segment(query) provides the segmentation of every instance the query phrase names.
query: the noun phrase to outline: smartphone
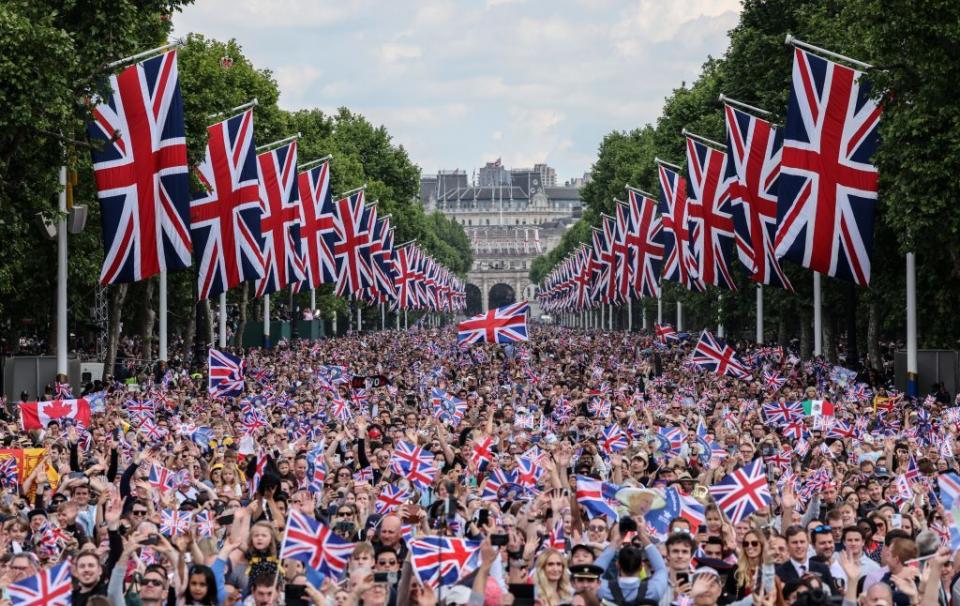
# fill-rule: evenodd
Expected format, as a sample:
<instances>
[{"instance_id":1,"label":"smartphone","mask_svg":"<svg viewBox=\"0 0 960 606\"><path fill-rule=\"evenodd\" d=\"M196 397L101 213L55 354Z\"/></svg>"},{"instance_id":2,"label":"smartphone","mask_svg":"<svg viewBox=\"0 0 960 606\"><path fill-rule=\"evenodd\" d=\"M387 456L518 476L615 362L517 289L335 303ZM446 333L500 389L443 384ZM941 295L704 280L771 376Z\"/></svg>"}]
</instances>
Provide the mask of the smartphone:
<instances>
[{"instance_id":1,"label":"smartphone","mask_svg":"<svg viewBox=\"0 0 960 606\"><path fill-rule=\"evenodd\" d=\"M308 602L304 599L305 593L305 585L297 585L287 584L284 590L285 600L285 604L291 606L305 606Z\"/></svg>"},{"instance_id":2,"label":"smartphone","mask_svg":"<svg viewBox=\"0 0 960 606\"><path fill-rule=\"evenodd\" d=\"M900 529L902 526L902 514L898 513L893 513L891 522L894 529Z\"/></svg>"},{"instance_id":3,"label":"smartphone","mask_svg":"<svg viewBox=\"0 0 960 606\"><path fill-rule=\"evenodd\" d=\"M489 523L489 511L485 509L481 509L478 513L477 521L477 525L481 527L481 528L485 526Z\"/></svg>"},{"instance_id":4,"label":"smartphone","mask_svg":"<svg viewBox=\"0 0 960 606\"><path fill-rule=\"evenodd\" d=\"M496 546L506 546L508 542L508 534L491 534L490 537L491 545Z\"/></svg>"},{"instance_id":5,"label":"smartphone","mask_svg":"<svg viewBox=\"0 0 960 606\"><path fill-rule=\"evenodd\" d=\"M222 526L227 526L232 524L234 520L234 514L230 513L216 518L217 523Z\"/></svg>"},{"instance_id":6,"label":"smartphone","mask_svg":"<svg viewBox=\"0 0 960 606\"><path fill-rule=\"evenodd\" d=\"M678 585L683 585L689 583L689 572L677 572L676 575Z\"/></svg>"},{"instance_id":7,"label":"smartphone","mask_svg":"<svg viewBox=\"0 0 960 606\"><path fill-rule=\"evenodd\" d=\"M373 576L374 583L388 583L390 580L389 573L385 572L375 572Z\"/></svg>"},{"instance_id":8,"label":"smartphone","mask_svg":"<svg viewBox=\"0 0 960 606\"><path fill-rule=\"evenodd\" d=\"M141 545L145 545L154 546L159 543L159 534L150 534L147 539L141 541Z\"/></svg>"}]
</instances>

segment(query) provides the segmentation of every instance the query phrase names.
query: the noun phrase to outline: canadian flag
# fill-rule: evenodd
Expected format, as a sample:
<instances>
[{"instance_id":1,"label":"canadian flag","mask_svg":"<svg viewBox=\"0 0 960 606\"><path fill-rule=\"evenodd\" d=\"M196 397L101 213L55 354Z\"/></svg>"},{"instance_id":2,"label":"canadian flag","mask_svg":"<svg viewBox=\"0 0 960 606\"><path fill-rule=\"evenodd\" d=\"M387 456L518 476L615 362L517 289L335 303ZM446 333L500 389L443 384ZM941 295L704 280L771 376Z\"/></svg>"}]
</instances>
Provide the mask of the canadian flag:
<instances>
[{"instance_id":1,"label":"canadian flag","mask_svg":"<svg viewBox=\"0 0 960 606\"><path fill-rule=\"evenodd\" d=\"M43 429L52 421L58 421L64 419L73 419L79 426L86 427L90 425L91 417L91 409L89 403L86 399L71 399L36 402L25 402L20 405L22 426L24 430Z\"/></svg>"}]
</instances>

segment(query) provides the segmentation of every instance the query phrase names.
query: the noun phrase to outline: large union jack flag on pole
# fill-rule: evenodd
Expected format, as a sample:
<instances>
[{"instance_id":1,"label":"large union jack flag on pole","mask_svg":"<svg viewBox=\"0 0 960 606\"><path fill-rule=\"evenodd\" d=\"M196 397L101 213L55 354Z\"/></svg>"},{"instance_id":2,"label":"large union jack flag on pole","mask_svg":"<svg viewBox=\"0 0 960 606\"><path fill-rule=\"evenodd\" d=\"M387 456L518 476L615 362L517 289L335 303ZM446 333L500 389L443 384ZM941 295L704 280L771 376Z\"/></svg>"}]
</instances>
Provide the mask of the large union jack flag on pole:
<instances>
[{"instance_id":1,"label":"large union jack flag on pole","mask_svg":"<svg viewBox=\"0 0 960 606\"><path fill-rule=\"evenodd\" d=\"M100 276L100 284L141 281L159 273L184 268L190 265L191 241L189 226L190 196L182 96L179 87L176 51L172 50L126 68L108 80L112 93L93 109L93 120L88 126L88 134L95 144L92 154L98 197L101 203L103 240L106 253Z\"/></svg>"},{"instance_id":2,"label":"large union jack flag on pole","mask_svg":"<svg viewBox=\"0 0 960 606\"><path fill-rule=\"evenodd\" d=\"M526 318L530 303L525 301L497 308L488 312L474 316L458 324L458 344L472 344L477 342L498 343L504 343L528 340Z\"/></svg>"},{"instance_id":3,"label":"large union jack flag on pole","mask_svg":"<svg viewBox=\"0 0 960 606\"><path fill-rule=\"evenodd\" d=\"M718 507L725 513L732 523L736 524L754 512L765 507L771 503L772 497L768 486L763 460L757 459L751 463L734 471L725 477L717 484L710 486L709 491L717 502Z\"/></svg>"},{"instance_id":4,"label":"large union jack flag on pole","mask_svg":"<svg viewBox=\"0 0 960 606\"><path fill-rule=\"evenodd\" d=\"M336 283L336 294L340 296L357 293L372 285L372 276L367 249L370 243L369 216L365 210L364 199L364 191L360 190L335 202L334 227L336 237L334 251L339 272Z\"/></svg>"},{"instance_id":5,"label":"large union jack flag on pole","mask_svg":"<svg viewBox=\"0 0 960 606\"><path fill-rule=\"evenodd\" d=\"M769 122L729 106L724 105L728 151L727 176L732 179L731 190L731 204L739 258L751 275L751 280L761 284L775 285L792 291L793 287L780 265L773 244L777 222L777 197L782 151L782 134Z\"/></svg>"},{"instance_id":6,"label":"large union jack flag on pole","mask_svg":"<svg viewBox=\"0 0 960 606\"><path fill-rule=\"evenodd\" d=\"M796 48L794 58L792 84L783 143L782 164L778 196L778 229L775 242L778 257L787 258L815 271L862 285L869 285L878 173L871 161L878 140L877 131L881 113L880 106L869 97L870 86L861 72Z\"/></svg>"},{"instance_id":7,"label":"large union jack flag on pole","mask_svg":"<svg viewBox=\"0 0 960 606\"><path fill-rule=\"evenodd\" d=\"M306 279L301 270L300 247L300 211L299 194L296 182L297 140L288 143L258 155L257 160L260 173L260 201L262 210L261 229L264 264L264 276L257 281L257 297L282 290L292 283L300 282Z\"/></svg>"},{"instance_id":8,"label":"large union jack flag on pole","mask_svg":"<svg viewBox=\"0 0 960 606\"><path fill-rule=\"evenodd\" d=\"M218 397L237 397L244 391L244 359L210 348L208 356L208 388L211 395Z\"/></svg>"},{"instance_id":9,"label":"large union jack flag on pole","mask_svg":"<svg viewBox=\"0 0 960 606\"><path fill-rule=\"evenodd\" d=\"M740 362L735 356L735 351L728 345L721 346L709 331L704 330L690 358L690 362L705 369L710 370L720 375L729 375L743 379L751 377L747 367Z\"/></svg>"},{"instance_id":10,"label":"large union jack flag on pole","mask_svg":"<svg viewBox=\"0 0 960 606\"><path fill-rule=\"evenodd\" d=\"M727 158L725 153L687 136L687 156L692 194L688 202L690 241L697 264L699 278L703 283L730 290L737 290L730 272L728 258L732 253L734 237L734 227L730 209L730 180L726 171Z\"/></svg>"},{"instance_id":11,"label":"large union jack flag on pole","mask_svg":"<svg viewBox=\"0 0 960 606\"><path fill-rule=\"evenodd\" d=\"M290 512L280 554L280 558L291 558L302 562L325 576L339 578L346 569L347 562L354 548L354 544L346 541L331 531L331 529L317 520L302 513L294 508Z\"/></svg>"},{"instance_id":12,"label":"large union jack flag on pole","mask_svg":"<svg viewBox=\"0 0 960 606\"><path fill-rule=\"evenodd\" d=\"M662 193L659 208L662 218L662 226L664 237L664 253L662 269L662 279L679 283L691 290L705 290L696 273L696 261L690 246L688 223L688 201L686 191L686 181L678 171L663 164L658 164L660 182Z\"/></svg>"},{"instance_id":13,"label":"large union jack flag on pole","mask_svg":"<svg viewBox=\"0 0 960 606\"><path fill-rule=\"evenodd\" d=\"M336 281L337 269L334 247L336 242L332 196L330 188L330 167L328 161L297 175L301 212L300 232L303 258L305 262L307 282L310 288L316 288L322 284L331 284Z\"/></svg>"},{"instance_id":14,"label":"large union jack flag on pole","mask_svg":"<svg viewBox=\"0 0 960 606\"><path fill-rule=\"evenodd\" d=\"M69 606L72 602L72 579L69 562L62 562L31 576L19 581L11 582L7 589L12 606Z\"/></svg>"},{"instance_id":15,"label":"large union jack flag on pole","mask_svg":"<svg viewBox=\"0 0 960 606\"><path fill-rule=\"evenodd\" d=\"M198 298L202 300L219 294L245 281L262 277L264 271L260 240L261 209L259 199L259 183L253 132L253 109L208 127L206 156L195 172L206 190L194 198L190 205L191 230L196 247L199 267Z\"/></svg>"},{"instance_id":16,"label":"large union jack flag on pole","mask_svg":"<svg viewBox=\"0 0 960 606\"><path fill-rule=\"evenodd\" d=\"M633 294L638 297L657 297L661 294L659 281L664 250L661 220L657 214L657 202L653 198L630 188L628 195L629 228L626 235L626 242L632 253Z\"/></svg>"}]
</instances>

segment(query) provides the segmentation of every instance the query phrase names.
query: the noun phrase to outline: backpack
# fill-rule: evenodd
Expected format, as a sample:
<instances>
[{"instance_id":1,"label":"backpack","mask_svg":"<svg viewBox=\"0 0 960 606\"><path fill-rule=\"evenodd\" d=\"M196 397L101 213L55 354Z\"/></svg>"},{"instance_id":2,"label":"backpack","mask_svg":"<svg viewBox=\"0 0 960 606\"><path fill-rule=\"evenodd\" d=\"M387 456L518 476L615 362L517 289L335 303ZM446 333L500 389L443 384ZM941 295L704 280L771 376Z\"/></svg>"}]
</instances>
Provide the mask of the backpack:
<instances>
[{"instance_id":1,"label":"backpack","mask_svg":"<svg viewBox=\"0 0 960 606\"><path fill-rule=\"evenodd\" d=\"M619 606L640 606L651 601L645 599L647 591L647 579L641 580L638 588L636 598L631 601L627 601L624 595L617 579L608 580L608 586L615 603Z\"/></svg>"}]
</instances>

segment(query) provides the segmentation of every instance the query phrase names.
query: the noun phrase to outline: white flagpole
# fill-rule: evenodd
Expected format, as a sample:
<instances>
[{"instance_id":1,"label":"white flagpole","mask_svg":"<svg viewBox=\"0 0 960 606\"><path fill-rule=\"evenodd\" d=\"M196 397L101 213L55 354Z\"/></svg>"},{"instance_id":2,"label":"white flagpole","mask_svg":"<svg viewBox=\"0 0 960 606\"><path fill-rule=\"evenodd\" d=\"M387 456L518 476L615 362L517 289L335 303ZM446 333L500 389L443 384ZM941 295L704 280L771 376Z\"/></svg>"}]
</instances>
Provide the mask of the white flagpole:
<instances>
[{"instance_id":1,"label":"white flagpole","mask_svg":"<svg viewBox=\"0 0 960 606\"><path fill-rule=\"evenodd\" d=\"M310 293L310 300L311 312L315 314L316 308L316 293L315 288L311 288Z\"/></svg>"},{"instance_id":2,"label":"white flagpole","mask_svg":"<svg viewBox=\"0 0 960 606\"><path fill-rule=\"evenodd\" d=\"M641 310L642 308L642 328L644 331L648 329L647 313L646 306L647 305L643 304Z\"/></svg>"},{"instance_id":3,"label":"white flagpole","mask_svg":"<svg viewBox=\"0 0 960 606\"><path fill-rule=\"evenodd\" d=\"M219 315L218 319L219 337L219 346L221 349L226 347L226 312L227 308L226 301L227 297L225 291L220 293L219 298Z\"/></svg>"},{"instance_id":4,"label":"white flagpole","mask_svg":"<svg viewBox=\"0 0 960 606\"><path fill-rule=\"evenodd\" d=\"M360 302L358 299L357 304L357 333L359 334L362 329L362 322Z\"/></svg>"},{"instance_id":5,"label":"white flagpole","mask_svg":"<svg viewBox=\"0 0 960 606\"><path fill-rule=\"evenodd\" d=\"M814 272L813 277L813 291L814 313L814 355L818 356L822 355L822 328L821 291L821 277L818 272Z\"/></svg>"},{"instance_id":6,"label":"white flagpole","mask_svg":"<svg viewBox=\"0 0 960 606\"><path fill-rule=\"evenodd\" d=\"M408 329L408 320L407 309L404 309L403 317L404 321L404 330Z\"/></svg>"},{"instance_id":7,"label":"white flagpole","mask_svg":"<svg viewBox=\"0 0 960 606\"><path fill-rule=\"evenodd\" d=\"M67 168L64 164L60 169L59 181L61 189L58 202L59 216L57 227L57 253L58 257L57 276L57 318L56 357L57 373L66 375L68 371L67 364L68 331L67 322L67 270L68 262L66 217L67 213Z\"/></svg>"},{"instance_id":8,"label":"white flagpole","mask_svg":"<svg viewBox=\"0 0 960 606\"><path fill-rule=\"evenodd\" d=\"M758 284L756 291L756 342L760 344L764 343L764 309L763 288L763 284Z\"/></svg>"},{"instance_id":9,"label":"white flagpole","mask_svg":"<svg viewBox=\"0 0 960 606\"><path fill-rule=\"evenodd\" d=\"M632 298L628 298L627 303L628 328L628 332L632 332Z\"/></svg>"},{"instance_id":10,"label":"white flagpole","mask_svg":"<svg viewBox=\"0 0 960 606\"><path fill-rule=\"evenodd\" d=\"M611 332L613 329L613 308L612 303L608 305L608 327Z\"/></svg>"},{"instance_id":11,"label":"white flagpole","mask_svg":"<svg viewBox=\"0 0 960 606\"><path fill-rule=\"evenodd\" d=\"M159 275L159 339L158 337L159 360L164 361L168 360L168 342L167 338L168 332L168 324L167 309L168 305L167 296L167 271L161 271Z\"/></svg>"},{"instance_id":12,"label":"white flagpole","mask_svg":"<svg viewBox=\"0 0 960 606\"><path fill-rule=\"evenodd\" d=\"M918 396L918 361L917 356L916 289L915 254L909 251L906 255L906 301L907 323L907 396Z\"/></svg>"},{"instance_id":13,"label":"white flagpole","mask_svg":"<svg viewBox=\"0 0 960 606\"><path fill-rule=\"evenodd\" d=\"M677 301L676 308L676 331L682 331L683 327L682 302Z\"/></svg>"},{"instance_id":14,"label":"white flagpole","mask_svg":"<svg viewBox=\"0 0 960 606\"><path fill-rule=\"evenodd\" d=\"M722 320L722 294L718 294L718 325L717 334L718 338L724 338L724 326Z\"/></svg>"},{"instance_id":15,"label":"white flagpole","mask_svg":"<svg viewBox=\"0 0 960 606\"><path fill-rule=\"evenodd\" d=\"M271 345L270 340L270 295L266 293L263 297L264 312L263 317L264 348L269 349Z\"/></svg>"},{"instance_id":16,"label":"white flagpole","mask_svg":"<svg viewBox=\"0 0 960 606\"><path fill-rule=\"evenodd\" d=\"M657 296L657 323L662 325L663 321L663 305L662 296Z\"/></svg>"},{"instance_id":17,"label":"white flagpole","mask_svg":"<svg viewBox=\"0 0 960 606\"><path fill-rule=\"evenodd\" d=\"M333 336L337 335L337 314L336 310L333 311L332 322L332 328Z\"/></svg>"},{"instance_id":18,"label":"white flagpole","mask_svg":"<svg viewBox=\"0 0 960 606\"><path fill-rule=\"evenodd\" d=\"M386 319L384 303L382 301L380 304L381 326L381 330L385 330L386 326Z\"/></svg>"}]
</instances>

